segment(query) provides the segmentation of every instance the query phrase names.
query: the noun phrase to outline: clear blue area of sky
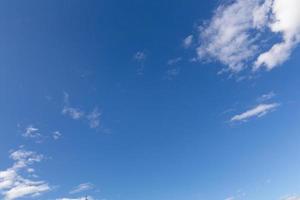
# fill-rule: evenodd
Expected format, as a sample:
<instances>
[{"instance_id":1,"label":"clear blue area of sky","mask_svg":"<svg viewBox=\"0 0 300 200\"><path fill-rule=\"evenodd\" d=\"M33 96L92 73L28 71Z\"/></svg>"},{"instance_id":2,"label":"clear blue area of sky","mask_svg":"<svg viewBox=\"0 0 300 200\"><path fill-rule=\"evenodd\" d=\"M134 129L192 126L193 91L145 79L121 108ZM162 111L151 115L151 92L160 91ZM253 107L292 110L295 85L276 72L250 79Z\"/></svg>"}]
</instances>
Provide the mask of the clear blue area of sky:
<instances>
[{"instance_id":1,"label":"clear blue area of sky","mask_svg":"<svg viewBox=\"0 0 300 200\"><path fill-rule=\"evenodd\" d=\"M195 51L182 48L182 40L194 31L199 21L209 19L218 1L182 0L132 1L102 0L47 0L43 1L33 0L6 0L0 2L0 170L12 165L7 153L23 144L27 148L44 154L48 160L38 164L37 175L58 188L37 199L53 199L67 195L70 189L82 182L91 182L101 190L91 194L97 198L105 198L109 200L195 200L204 199L211 200L222 199L243 192L247 193L246 199L258 200L277 199L282 195L300 192L300 158L299 154L300 136L300 104L299 75L300 49L294 51L291 59L271 72L260 72L256 79L238 82L223 75L216 75L222 66L217 63L189 62L185 60L177 64L181 67L180 74L173 80L166 80L167 61L178 56L189 58L194 57ZM273 100L280 103L280 107L274 112L265 117L252 120L246 123L229 124L230 117L256 105L258 96L273 91L278 95ZM91 129L86 123L70 119L62 114L64 91L70 95L70 104L90 112L96 105L101 112L101 129ZM40 144L20 136L28 124L34 124L44 136L58 130L64 135L59 141L48 140ZM138 63L132 58L137 51L143 51L147 55L142 76L137 74Z\"/></svg>"}]
</instances>

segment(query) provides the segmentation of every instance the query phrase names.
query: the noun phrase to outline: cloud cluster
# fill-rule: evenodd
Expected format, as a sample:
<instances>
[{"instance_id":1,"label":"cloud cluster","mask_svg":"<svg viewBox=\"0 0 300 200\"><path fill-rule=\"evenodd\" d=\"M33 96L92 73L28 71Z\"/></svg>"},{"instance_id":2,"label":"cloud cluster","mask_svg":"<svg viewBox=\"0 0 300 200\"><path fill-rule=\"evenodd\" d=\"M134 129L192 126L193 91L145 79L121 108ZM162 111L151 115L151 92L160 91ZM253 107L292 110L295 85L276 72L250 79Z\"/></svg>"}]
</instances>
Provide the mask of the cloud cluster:
<instances>
[{"instance_id":1,"label":"cloud cluster","mask_svg":"<svg viewBox=\"0 0 300 200\"><path fill-rule=\"evenodd\" d=\"M300 1L296 0L235 0L228 4L221 5L215 10L213 18L200 28L200 44L197 49L198 59L212 59L217 60L228 67L225 69L232 72L239 72L249 66L255 71L263 68L270 70L286 61L290 56L293 50L300 43ZM279 36L279 39L268 40L275 36Z\"/></svg>"},{"instance_id":2,"label":"cloud cluster","mask_svg":"<svg viewBox=\"0 0 300 200\"><path fill-rule=\"evenodd\" d=\"M10 157L14 162L13 166L3 171L0 171L0 191L2 196L4 200L12 200L25 197L33 197L38 196L50 190L50 186L45 181L40 181L32 180L28 178L23 178L24 174L33 173L34 169L29 166L42 161L44 156L31 151L27 151L22 149L10 153Z\"/></svg>"}]
</instances>

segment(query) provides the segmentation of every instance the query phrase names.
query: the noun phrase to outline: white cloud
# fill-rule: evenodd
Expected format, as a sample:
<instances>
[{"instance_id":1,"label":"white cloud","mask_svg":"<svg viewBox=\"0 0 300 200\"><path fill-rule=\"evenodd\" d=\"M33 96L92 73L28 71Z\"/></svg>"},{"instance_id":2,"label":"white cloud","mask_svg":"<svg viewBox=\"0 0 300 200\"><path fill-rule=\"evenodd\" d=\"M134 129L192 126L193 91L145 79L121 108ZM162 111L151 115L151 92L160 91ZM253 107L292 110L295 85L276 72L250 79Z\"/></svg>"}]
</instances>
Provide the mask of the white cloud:
<instances>
[{"instance_id":1,"label":"white cloud","mask_svg":"<svg viewBox=\"0 0 300 200\"><path fill-rule=\"evenodd\" d=\"M228 197L224 200L235 200L235 197L231 196L233 197Z\"/></svg>"},{"instance_id":2,"label":"white cloud","mask_svg":"<svg viewBox=\"0 0 300 200\"><path fill-rule=\"evenodd\" d=\"M74 194L79 193L85 191L94 189L96 187L91 183L83 183L81 184L80 184L73 189L70 193L70 194Z\"/></svg>"},{"instance_id":3,"label":"white cloud","mask_svg":"<svg viewBox=\"0 0 300 200\"><path fill-rule=\"evenodd\" d=\"M275 94L272 90L271 92L261 95L257 100L259 102L264 102L272 99L276 96L276 92Z\"/></svg>"},{"instance_id":4,"label":"white cloud","mask_svg":"<svg viewBox=\"0 0 300 200\"><path fill-rule=\"evenodd\" d=\"M100 124L100 120L101 114L96 107L91 113L87 115L87 118L89 122L90 128L97 128Z\"/></svg>"},{"instance_id":5,"label":"white cloud","mask_svg":"<svg viewBox=\"0 0 300 200\"><path fill-rule=\"evenodd\" d=\"M183 41L183 46L184 48L188 48L192 45L193 41L193 35L190 35L186 37Z\"/></svg>"},{"instance_id":6,"label":"white cloud","mask_svg":"<svg viewBox=\"0 0 300 200\"><path fill-rule=\"evenodd\" d=\"M100 126L101 118L102 113L98 111L98 108L96 107L90 112L89 113L83 110L79 110L81 109L71 107L69 101L69 95L68 93L64 93L64 107L62 111L62 114L70 116L72 119L77 120L83 120L87 121L91 129L92 128L96 128ZM61 137L61 133L57 131L53 133L52 136L54 139L58 139Z\"/></svg>"},{"instance_id":7,"label":"white cloud","mask_svg":"<svg viewBox=\"0 0 300 200\"><path fill-rule=\"evenodd\" d=\"M222 5L216 10L212 20L208 24L203 26L200 30L201 45L197 48L198 58L203 59L210 58L219 60L223 64L227 65L229 70L235 72L239 72L244 68L244 64L254 55L257 50L257 47L254 43L256 37L251 35L248 31L253 26L252 15L254 9L257 5L257 0L238 0L229 5Z\"/></svg>"},{"instance_id":8,"label":"white cloud","mask_svg":"<svg viewBox=\"0 0 300 200\"><path fill-rule=\"evenodd\" d=\"M69 95L68 93L64 93L64 104L65 104L62 111L62 114L70 116L71 118L76 120L82 118L84 116L84 112L77 108L70 106L69 99Z\"/></svg>"},{"instance_id":9,"label":"white cloud","mask_svg":"<svg viewBox=\"0 0 300 200\"><path fill-rule=\"evenodd\" d=\"M167 65L174 65L180 62L181 60L182 62L182 58L180 57L179 57L172 59L168 60Z\"/></svg>"},{"instance_id":10,"label":"white cloud","mask_svg":"<svg viewBox=\"0 0 300 200\"><path fill-rule=\"evenodd\" d=\"M263 66L270 70L277 66L281 64L289 58L293 49L300 41L300 0L273 0L272 13L274 20L268 24L273 33L281 33L283 41L278 43L274 44L270 50L260 55L255 63L255 71Z\"/></svg>"},{"instance_id":11,"label":"white cloud","mask_svg":"<svg viewBox=\"0 0 300 200\"><path fill-rule=\"evenodd\" d=\"M275 110L279 105L278 103L273 103L271 104L260 104L253 108L240 114L233 116L231 119L232 122L243 121L245 121L251 118L256 117L261 117L269 113L270 112Z\"/></svg>"},{"instance_id":12,"label":"white cloud","mask_svg":"<svg viewBox=\"0 0 300 200\"><path fill-rule=\"evenodd\" d=\"M73 119L79 119L84 115L83 112L76 108L69 107L65 106L63 109L62 113L66 115L68 115Z\"/></svg>"},{"instance_id":13,"label":"white cloud","mask_svg":"<svg viewBox=\"0 0 300 200\"><path fill-rule=\"evenodd\" d=\"M41 137L41 134L39 133L39 129L33 126L34 125L29 125L25 130L25 131L22 135L23 137L32 138L36 138Z\"/></svg>"},{"instance_id":14,"label":"white cloud","mask_svg":"<svg viewBox=\"0 0 300 200\"><path fill-rule=\"evenodd\" d=\"M93 200L95 199L91 196L86 196L88 197L84 197L72 198L59 198L55 200Z\"/></svg>"},{"instance_id":15,"label":"white cloud","mask_svg":"<svg viewBox=\"0 0 300 200\"><path fill-rule=\"evenodd\" d=\"M283 200L300 200L300 197L298 196L292 195L294 196L288 196L281 199Z\"/></svg>"},{"instance_id":16,"label":"white cloud","mask_svg":"<svg viewBox=\"0 0 300 200\"><path fill-rule=\"evenodd\" d=\"M34 170L33 168L29 167L35 163L41 162L44 156L31 151L27 151L22 149L10 153L10 157L14 162L13 166L3 171L0 171L0 189L2 197L6 200L12 200L25 197L32 197L41 195L41 194L50 190L50 186L46 182L42 181L37 181L22 177L28 172Z\"/></svg>"},{"instance_id":17,"label":"white cloud","mask_svg":"<svg viewBox=\"0 0 300 200\"><path fill-rule=\"evenodd\" d=\"M56 140L60 139L62 135L61 132L57 131L54 131L52 134L53 139Z\"/></svg>"},{"instance_id":18,"label":"white cloud","mask_svg":"<svg viewBox=\"0 0 300 200\"><path fill-rule=\"evenodd\" d=\"M239 72L247 67L251 66L254 71L263 68L270 70L286 61L290 56L293 49L297 46L300 41L300 0L235 0L228 4L220 5L216 10L211 20L200 28L200 45L197 49L199 59L212 59L217 60L227 66L227 70L233 72ZM267 42L271 37L276 35L281 37L281 41L278 40L274 42L274 40Z\"/></svg>"}]
</instances>

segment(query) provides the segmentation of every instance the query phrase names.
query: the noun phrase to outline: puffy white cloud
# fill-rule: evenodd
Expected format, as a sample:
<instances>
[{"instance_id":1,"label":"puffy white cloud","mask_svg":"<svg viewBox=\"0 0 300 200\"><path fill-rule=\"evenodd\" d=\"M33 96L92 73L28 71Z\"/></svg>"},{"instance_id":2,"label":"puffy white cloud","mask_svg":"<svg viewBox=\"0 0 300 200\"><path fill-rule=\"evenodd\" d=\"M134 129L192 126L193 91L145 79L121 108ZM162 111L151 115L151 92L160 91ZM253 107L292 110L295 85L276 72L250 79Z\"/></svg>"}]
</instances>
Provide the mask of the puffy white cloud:
<instances>
[{"instance_id":1,"label":"puffy white cloud","mask_svg":"<svg viewBox=\"0 0 300 200\"><path fill-rule=\"evenodd\" d=\"M270 70L277 66L281 64L289 58L293 49L300 41L300 0L274 0L273 2L272 9L273 21L268 23L271 29L274 33L281 33L283 41L278 43L274 44L270 50L261 54L257 59L255 63L255 71L263 66Z\"/></svg>"},{"instance_id":2,"label":"puffy white cloud","mask_svg":"<svg viewBox=\"0 0 300 200\"><path fill-rule=\"evenodd\" d=\"M233 116L231 119L232 122L243 121L245 121L251 118L256 117L261 117L276 109L279 105L278 103L273 103L271 104L260 104L253 108L240 114Z\"/></svg>"},{"instance_id":3,"label":"puffy white cloud","mask_svg":"<svg viewBox=\"0 0 300 200\"><path fill-rule=\"evenodd\" d=\"M74 194L79 193L85 191L94 189L96 187L91 183L83 183L81 184L80 184L73 189L70 193L70 194Z\"/></svg>"},{"instance_id":4,"label":"puffy white cloud","mask_svg":"<svg viewBox=\"0 0 300 200\"><path fill-rule=\"evenodd\" d=\"M263 68L270 70L286 61L290 56L293 49L297 46L300 41L300 1L296 0L235 0L228 4L220 5L216 10L211 20L200 28L200 45L197 49L199 59L215 59L228 66L227 70L234 72L239 72L247 67L251 66L254 71ZM281 37L277 40L268 41L274 35Z\"/></svg>"},{"instance_id":5,"label":"puffy white cloud","mask_svg":"<svg viewBox=\"0 0 300 200\"><path fill-rule=\"evenodd\" d=\"M257 50L257 46L255 44L255 38L248 31L253 25L253 11L257 5L257 0L238 0L229 5L222 5L216 10L212 20L208 24L201 27L200 31L201 45L197 48L198 57L201 59L206 59L207 57L218 60L222 63L228 66L230 71L237 72L242 70L246 62L254 55Z\"/></svg>"},{"instance_id":6,"label":"puffy white cloud","mask_svg":"<svg viewBox=\"0 0 300 200\"><path fill-rule=\"evenodd\" d=\"M41 194L50 190L50 186L44 181L39 181L31 180L22 176L30 171L35 169L28 167L36 162L40 162L43 158L43 155L38 154L34 152L21 149L10 153L10 157L14 162L13 166L3 171L0 171L0 188L1 194L5 200L12 200L25 197L32 196L30 197L41 195Z\"/></svg>"}]
</instances>

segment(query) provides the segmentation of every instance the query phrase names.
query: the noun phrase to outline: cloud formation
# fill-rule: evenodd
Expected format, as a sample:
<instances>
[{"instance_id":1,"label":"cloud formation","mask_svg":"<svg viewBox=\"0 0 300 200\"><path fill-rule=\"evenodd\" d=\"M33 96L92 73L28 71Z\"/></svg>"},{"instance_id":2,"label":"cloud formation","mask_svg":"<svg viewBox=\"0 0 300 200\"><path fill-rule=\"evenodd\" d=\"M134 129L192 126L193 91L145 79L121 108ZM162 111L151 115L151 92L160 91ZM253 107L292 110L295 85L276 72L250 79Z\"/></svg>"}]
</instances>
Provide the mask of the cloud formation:
<instances>
[{"instance_id":1,"label":"cloud formation","mask_svg":"<svg viewBox=\"0 0 300 200\"><path fill-rule=\"evenodd\" d=\"M52 138L55 140L57 140L61 138L62 137L62 133L59 131L54 131L52 134Z\"/></svg>"},{"instance_id":2,"label":"cloud formation","mask_svg":"<svg viewBox=\"0 0 300 200\"><path fill-rule=\"evenodd\" d=\"M81 184L80 184L77 186L71 191L70 190L70 194L71 194L82 193L80 192L91 190L95 188L95 186L91 183L83 183Z\"/></svg>"},{"instance_id":3,"label":"cloud formation","mask_svg":"<svg viewBox=\"0 0 300 200\"><path fill-rule=\"evenodd\" d=\"M22 135L23 137L32 138L36 138L41 137L41 134L39 133L39 129L33 126L34 125L29 125L25 130L25 131Z\"/></svg>"},{"instance_id":4,"label":"cloud formation","mask_svg":"<svg viewBox=\"0 0 300 200\"><path fill-rule=\"evenodd\" d=\"M200 44L197 49L198 59L217 60L227 66L226 70L234 73L239 72L250 66L254 72L263 68L267 70L271 70L286 61L290 56L293 50L300 43L300 1L296 0L235 0L230 3L220 5L215 11L212 19L202 26L199 31L200 37ZM273 37L280 37L275 40L269 40Z\"/></svg>"},{"instance_id":5,"label":"cloud formation","mask_svg":"<svg viewBox=\"0 0 300 200\"><path fill-rule=\"evenodd\" d=\"M72 198L59 198L55 200L93 200L95 199L91 196L86 196L88 197L84 197Z\"/></svg>"},{"instance_id":6,"label":"cloud formation","mask_svg":"<svg viewBox=\"0 0 300 200\"><path fill-rule=\"evenodd\" d=\"M236 115L231 118L231 122L244 121L246 121L251 118L256 117L261 117L269 113L270 112L275 110L279 105L278 103L273 103L271 104L260 104L253 108L240 114Z\"/></svg>"},{"instance_id":7,"label":"cloud formation","mask_svg":"<svg viewBox=\"0 0 300 200\"><path fill-rule=\"evenodd\" d=\"M100 120L101 114L96 106L91 112L87 112L80 109L74 107L70 105L69 98L69 94L65 92L64 95L64 106L62 110L62 114L70 117L75 120L80 120L80 119L88 121L90 128L95 128L99 127L100 123ZM61 136L59 132L54 132L53 135L53 139L57 138L57 139Z\"/></svg>"},{"instance_id":8,"label":"cloud formation","mask_svg":"<svg viewBox=\"0 0 300 200\"><path fill-rule=\"evenodd\" d=\"M194 39L193 35L190 35L186 37L183 41L183 47L185 48L189 48L192 44Z\"/></svg>"},{"instance_id":9,"label":"cloud formation","mask_svg":"<svg viewBox=\"0 0 300 200\"><path fill-rule=\"evenodd\" d=\"M44 156L31 151L27 151L22 149L10 153L10 157L14 162L13 166L3 171L0 171L0 191L2 196L4 200L12 200L25 197L33 197L38 196L50 190L50 186L46 182L42 181L38 181L23 177L26 173L30 173L34 172L34 169L30 167L30 166L43 160Z\"/></svg>"},{"instance_id":10,"label":"cloud formation","mask_svg":"<svg viewBox=\"0 0 300 200\"><path fill-rule=\"evenodd\" d=\"M292 195L294 196L288 196L281 199L283 200L300 200L300 197L298 196Z\"/></svg>"},{"instance_id":11,"label":"cloud formation","mask_svg":"<svg viewBox=\"0 0 300 200\"><path fill-rule=\"evenodd\" d=\"M69 95L68 93L64 93L64 107L62 111L62 114L70 116L71 118L76 120L82 118L84 116L84 112L77 108L71 106L69 100Z\"/></svg>"},{"instance_id":12,"label":"cloud formation","mask_svg":"<svg viewBox=\"0 0 300 200\"><path fill-rule=\"evenodd\" d=\"M275 94L272 90L271 92L261 95L257 100L259 102L264 102L272 99L276 96L276 92Z\"/></svg>"}]
</instances>

